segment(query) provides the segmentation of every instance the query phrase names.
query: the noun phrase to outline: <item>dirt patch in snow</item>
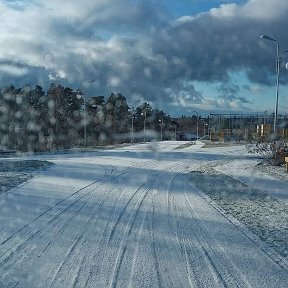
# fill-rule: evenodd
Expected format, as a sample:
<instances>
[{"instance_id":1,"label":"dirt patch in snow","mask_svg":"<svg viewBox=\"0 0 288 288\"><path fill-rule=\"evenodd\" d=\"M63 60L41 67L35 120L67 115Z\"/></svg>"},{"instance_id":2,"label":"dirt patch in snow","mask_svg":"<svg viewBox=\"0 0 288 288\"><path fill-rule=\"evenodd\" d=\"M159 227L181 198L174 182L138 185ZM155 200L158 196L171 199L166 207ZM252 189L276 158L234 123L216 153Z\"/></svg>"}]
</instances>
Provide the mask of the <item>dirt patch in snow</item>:
<instances>
[{"instance_id":1,"label":"dirt patch in snow","mask_svg":"<svg viewBox=\"0 0 288 288\"><path fill-rule=\"evenodd\" d=\"M25 182L32 178L35 173L44 169L53 164L47 161L31 160L25 160L21 161L17 160L0 160L0 195L17 186L24 182Z\"/></svg>"},{"instance_id":2,"label":"dirt patch in snow","mask_svg":"<svg viewBox=\"0 0 288 288\"><path fill-rule=\"evenodd\" d=\"M223 209L227 214L231 215L256 234L262 240L275 249L279 254L287 259L288 257L288 204L273 198L256 189L249 186L231 177L214 170L213 168L201 168L200 171L191 171L191 179L199 189L205 193Z\"/></svg>"}]
</instances>

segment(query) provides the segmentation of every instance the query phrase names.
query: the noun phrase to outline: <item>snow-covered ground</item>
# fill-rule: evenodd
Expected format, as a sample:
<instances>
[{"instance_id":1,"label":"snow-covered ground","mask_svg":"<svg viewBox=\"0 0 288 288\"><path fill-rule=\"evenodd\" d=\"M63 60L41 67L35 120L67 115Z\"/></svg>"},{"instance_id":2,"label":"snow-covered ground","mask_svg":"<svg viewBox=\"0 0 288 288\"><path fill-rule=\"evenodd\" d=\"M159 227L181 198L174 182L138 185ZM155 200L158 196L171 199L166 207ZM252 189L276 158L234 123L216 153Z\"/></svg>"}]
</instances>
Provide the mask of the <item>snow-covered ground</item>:
<instances>
[{"instance_id":1,"label":"snow-covered ground","mask_svg":"<svg viewBox=\"0 0 288 288\"><path fill-rule=\"evenodd\" d=\"M286 174L258 164L261 160L247 154L244 146L203 147L203 142L195 143L165 142L133 145L116 149L87 152L45 154L1 160L3 168L0 177L10 176L0 194L0 287L288 287L287 243L288 228L287 183ZM13 175L5 170L8 164L16 167L24 161L38 160L43 166L48 161L55 164L43 169L28 172L23 163L20 170L12 171L17 180L22 174L24 182L11 190ZM31 173L36 177L30 178Z\"/></svg>"}]
</instances>

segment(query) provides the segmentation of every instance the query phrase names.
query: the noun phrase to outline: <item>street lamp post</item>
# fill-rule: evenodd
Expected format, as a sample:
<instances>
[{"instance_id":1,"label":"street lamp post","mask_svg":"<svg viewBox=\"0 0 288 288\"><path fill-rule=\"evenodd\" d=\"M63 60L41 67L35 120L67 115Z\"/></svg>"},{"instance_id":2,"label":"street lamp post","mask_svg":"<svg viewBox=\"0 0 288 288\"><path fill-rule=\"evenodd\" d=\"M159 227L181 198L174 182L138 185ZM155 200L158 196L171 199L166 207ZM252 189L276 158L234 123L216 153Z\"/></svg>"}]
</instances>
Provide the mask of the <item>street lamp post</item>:
<instances>
[{"instance_id":1,"label":"street lamp post","mask_svg":"<svg viewBox=\"0 0 288 288\"><path fill-rule=\"evenodd\" d=\"M84 103L83 106L84 104L83 114L84 112L83 122L84 120L84 147L88 146L87 145L87 135L86 118L86 93L81 92L78 88L77 92L78 94L77 93L77 98L80 99L82 98Z\"/></svg>"},{"instance_id":2,"label":"street lamp post","mask_svg":"<svg viewBox=\"0 0 288 288\"><path fill-rule=\"evenodd\" d=\"M175 132L174 138L175 136L175 141L177 141L177 128L176 123L174 129L175 129L174 134Z\"/></svg>"},{"instance_id":3,"label":"street lamp post","mask_svg":"<svg viewBox=\"0 0 288 288\"><path fill-rule=\"evenodd\" d=\"M131 108L131 144L135 143L134 142L134 111L135 109L133 105ZM137 100L136 103L140 102L140 100Z\"/></svg>"},{"instance_id":4,"label":"street lamp post","mask_svg":"<svg viewBox=\"0 0 288 288\"><path fill-rule=\"evenodd\" d=\"M159 119L161 131L161 141L163 141L163 126L164 128L163 118Z\"/></svg>"},{"instance_id":5,"label":"street lamp post","mask_svg":"<svg viewBox=\"0 0 288 288\"><path fill-rule=\"evenodd\" d=\"M198 113L197 111L193 111L197 114L196 130L196 133L197 141L199 137L198 138L199 134L199 125L198 118L199 120Z\"/></svg>"},{"instance_id":6,"label":"street lamp post","mask_svg":"<svg viewBox=\"0 0 288 288\"><path fill-rule=\"evenodd\" d=\"M143 116L144 116L144 142L146 142L146 118L147 112L146 114L146 109L142 110L145 111L140 114Z\"/></svg>"},{"instance_id":7,"label":"street lamp post","mask_svg":"<svg viewBox=\"0 0 288 288\"><path fill-rule=\"evenodd\" d=\"M132 105L131 112L131 144L135 143L134 142L134 108Z\"/></svg>"},{"instance_id":8,"label":"street lamp post","mask_svg":"<svg viewBox=\"0 0 288 288\"><path fill-rule=\"evenodd\" d=\"M206 126L208 129L208 124L206 123L204 123L204 132L203 136L207 135L206 134Z\"/></svg>"},{"instance_id":9,"label":"street lamp post","mask_svg":"<svg viewBox=\"0 0 288 288\"><path fill-rule=\"evenodd\" d=\"M86 110L86 103L87 105L86 93L82 94L84 95L84 146L86 149L87 145L87 121L86 117L87 119Z\"/></svg>"},{"instance_id":10,"label":"street lamp post","mask_svg":"<svg viewBox=\"0 0 288 288\"><path fill-rule=\"evenodd\" d=\"M273 131L276 136L277 131L277 127L278 109L278 105L279 87L279 81L280 67L279 48L279 42L276 40L266 35L261 35L260 38L271 41L276 42L276 94L275 105L274 122Z\"/></svg>"},{"instance_id":11,"label":"street lamp post","mask_svg":"<svg viewBox=\"0 0 288 288\"><path fill-rule=\"evenodd\" d=\"M78 91L77 97L78 99L82 98L83 95L84 107L83 111L84 113L84 120L83 118L84 122L84 146L86 149L87 145L87 123L86 106L87 104L86 93L81 92L78 88L77 93ZM92 79L92 80L85 81L86 85L96 81L96 79ZM82 93L79 93L80 92Z\"/></svg>"}]
</instances>

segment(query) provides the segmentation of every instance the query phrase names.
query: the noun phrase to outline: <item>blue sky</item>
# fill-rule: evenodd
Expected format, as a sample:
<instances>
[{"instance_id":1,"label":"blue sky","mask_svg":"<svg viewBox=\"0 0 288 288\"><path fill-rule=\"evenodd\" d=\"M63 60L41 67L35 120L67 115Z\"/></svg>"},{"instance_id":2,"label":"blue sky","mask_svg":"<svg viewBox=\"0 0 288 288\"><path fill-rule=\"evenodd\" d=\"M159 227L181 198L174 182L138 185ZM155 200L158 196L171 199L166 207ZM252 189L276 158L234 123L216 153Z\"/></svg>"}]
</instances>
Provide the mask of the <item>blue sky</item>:
<instances>
[{"instance_id":1,"label":"blue sky","mask_svg":"<svg viewBox=\"0 0 288 288\"><path fill-rule=\"evenodd\" d=\"M281 51L288 50L288 37L283 27L287 27L288 0L242 0L238 1L220 0L93 0L61 0L10 1L0 0L1 23L0 28L0 86L13 83L17 86L38 84L46 88L53 82L85 90L88 96L102 95L107 96L113 92L120 92L127 98L129 105L135 105L138 100L150 102L153 106L166 111L172 116L193 114L196 109L200 114L219 113L232 113L273 112L275 100L275 67L276 43L258 38L263 33L279 40ZM288 71L283 68L288 57L287 53L282 61L280 77L279 106L280 113L288 113ZM91 84L86 83L91 79L96 79Z\"/></svg>"}]
</instances>

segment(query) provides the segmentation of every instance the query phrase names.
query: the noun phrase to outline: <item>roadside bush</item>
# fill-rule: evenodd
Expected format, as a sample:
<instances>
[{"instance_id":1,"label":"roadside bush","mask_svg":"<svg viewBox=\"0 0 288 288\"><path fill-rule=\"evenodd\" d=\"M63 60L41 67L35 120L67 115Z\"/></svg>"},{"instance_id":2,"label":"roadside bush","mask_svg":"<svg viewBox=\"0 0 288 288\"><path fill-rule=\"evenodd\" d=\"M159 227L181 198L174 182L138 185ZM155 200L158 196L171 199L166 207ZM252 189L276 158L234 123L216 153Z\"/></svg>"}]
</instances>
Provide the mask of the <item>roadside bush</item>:
<instances>
[{"instance_id":1,"label":"roadside bush","mask_svg":"<svg viewBox=\"0 0 288 288\"><path fill-rule=\"evenodd\" d=\"M285 164L285 157L288 157L288 146L286 141L285 140L281 140L270 142L263 138L258 140L256 144L247 144L246 146L248 153L254 154L258 154L266 158L271 165L278 166L284 164Z\"/></svg>"}]
</instances>

